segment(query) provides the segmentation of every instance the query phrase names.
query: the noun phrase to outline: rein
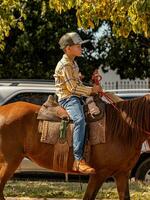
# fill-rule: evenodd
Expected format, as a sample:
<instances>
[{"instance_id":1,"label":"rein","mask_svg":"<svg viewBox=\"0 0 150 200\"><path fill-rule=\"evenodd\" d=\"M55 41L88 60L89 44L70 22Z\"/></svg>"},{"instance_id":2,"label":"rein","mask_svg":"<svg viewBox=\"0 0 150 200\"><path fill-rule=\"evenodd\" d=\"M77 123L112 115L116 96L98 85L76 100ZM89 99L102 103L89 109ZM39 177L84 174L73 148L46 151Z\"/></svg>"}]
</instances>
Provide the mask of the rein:
<instances>
[{"instance_id":1,"label":"rein","mask_svg":"<svg viewBox=\"0 0 150 200\"><path fill-rule=\"evenodd\" d=\"M101 91L102 92L99 92L100 97L104 96L108 101L109 103L110 101L110 103L117 111L121 112L114 103L114 102L105 92Z\"/></svg>"},{"instance_id":2,"label":"rein","mask_svg":"<svg viewBox=\"0 0 150 200\"><path fill-rule=\"evenodd\" d=\"M100 97L104 96L108 101L109 103L110 101L110 103L114 108L116 110L120 113L123 118L123 116L121 110L119 110L115 104L113 103L115 103L105 92L101 91L100 93L99 91L99 95ZM100 85L100 81L102 80L102 76L100 75L98 71L97 70L94 74L93 72L92 79L93 83L97 85ZM142 131L143 133L150 136L150 132L145 130L143 130L143 128L138 126L138 125L134 123L134 124L137 128L138 129Z\"/></svg>"}]
</instances>

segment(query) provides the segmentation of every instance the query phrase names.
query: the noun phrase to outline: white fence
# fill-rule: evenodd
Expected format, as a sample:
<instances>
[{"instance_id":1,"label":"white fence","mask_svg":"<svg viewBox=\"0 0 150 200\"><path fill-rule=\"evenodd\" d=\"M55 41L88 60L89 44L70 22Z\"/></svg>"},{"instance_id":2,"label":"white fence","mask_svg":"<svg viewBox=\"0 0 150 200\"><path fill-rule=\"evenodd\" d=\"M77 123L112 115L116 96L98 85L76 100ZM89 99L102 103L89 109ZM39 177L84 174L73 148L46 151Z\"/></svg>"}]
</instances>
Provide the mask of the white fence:
<instances>
[{"instance_id":1,"label":"white fence","mask_svg":"<svg viewBox=\"0 0 150 200\"><path fill-rule=\"evenodd\" d=\"M128 81L124 80L126 81L117 81L113 82L109 81L102 82L102 87L107 90L112 89L149 89L150 87L150 81L148 80L142 80L136 81L138 80L132 81Z\"/></svg>"}]
</instances>

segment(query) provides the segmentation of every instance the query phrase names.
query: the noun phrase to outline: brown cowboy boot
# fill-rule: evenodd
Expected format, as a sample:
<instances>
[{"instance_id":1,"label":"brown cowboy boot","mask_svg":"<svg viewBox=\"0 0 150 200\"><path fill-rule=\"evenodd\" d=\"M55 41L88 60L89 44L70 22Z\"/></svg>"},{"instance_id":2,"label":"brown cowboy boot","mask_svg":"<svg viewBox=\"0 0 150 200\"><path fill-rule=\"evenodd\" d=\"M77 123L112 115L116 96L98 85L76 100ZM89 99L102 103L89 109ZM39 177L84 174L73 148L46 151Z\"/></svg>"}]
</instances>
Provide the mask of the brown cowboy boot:
<instances>
[{"instance_id":1,"label":"brown cowboy boot","mask_svg":"<svg viewBox=\"0 0 150 200\"><path fill-rule=\"evenodd\" d=\"M86 163L84 159L80 160L75 160L73 165L73 169L72 167L73 171L79 172L85 174L94 174L95 173L95 169L90 166Z\"/></svg>"}]
</instances>

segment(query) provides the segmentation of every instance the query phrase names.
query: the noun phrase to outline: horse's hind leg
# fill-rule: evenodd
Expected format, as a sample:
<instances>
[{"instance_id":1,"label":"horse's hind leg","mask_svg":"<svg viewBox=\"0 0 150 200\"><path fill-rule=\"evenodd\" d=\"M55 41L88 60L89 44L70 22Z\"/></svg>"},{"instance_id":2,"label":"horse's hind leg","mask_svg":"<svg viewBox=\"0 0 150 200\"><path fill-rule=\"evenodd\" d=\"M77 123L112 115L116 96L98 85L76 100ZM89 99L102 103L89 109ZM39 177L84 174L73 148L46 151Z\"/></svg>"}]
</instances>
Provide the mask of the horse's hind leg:
<instances>
[{"instance_id":1,"label":"horse's hind leg","mask_svg":"<svg viewBox=\"0 0 150 200\"><path fill-rule=\"evenodd\" d=\"M117 174L115 177L116 182L117 186L118 194L119 196L119 200L130 200L129 187L129 174L124 172L124 173Z\"/></svg>"},{"instance_id":2,"label":"horse's hind leg","mask_svg":"<svg viewBox=\"0 0 150 200\"><path fill-rule=\"evenodd\" d=\"M13 158L5 160L1 157L0 158L0 200L5 200L3 193L4 188L6 183L8 179L12 176L19 165L21 161L23 158L23 156L18 156L17 158L16 156L14 160Z\"/></svg>"}]
</instances>

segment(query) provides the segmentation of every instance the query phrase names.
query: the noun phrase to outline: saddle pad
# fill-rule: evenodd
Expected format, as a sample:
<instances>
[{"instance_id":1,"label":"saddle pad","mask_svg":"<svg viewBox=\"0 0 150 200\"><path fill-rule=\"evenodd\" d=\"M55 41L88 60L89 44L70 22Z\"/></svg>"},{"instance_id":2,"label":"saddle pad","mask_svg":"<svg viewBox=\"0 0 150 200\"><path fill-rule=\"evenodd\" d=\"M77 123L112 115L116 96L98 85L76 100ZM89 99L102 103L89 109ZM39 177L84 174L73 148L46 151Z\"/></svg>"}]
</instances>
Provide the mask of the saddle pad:
<instances>
[{"instance_id":1,"label":"saddle pad","mask_svg":"<svg viewBox=\"0 0 150 200\"><path fill-rule=\"evenodd\" d=\"M39 123L38 130L41 135L41 142L49 144L54 145L53 165L53 170L57 171L66 172L71 170L72 168L68 163L68 159L70 159L69 155L70 149L73 145L73 133L74 125L73 123L69 123L67 127L66 134L66 138L60 139L60 127L61 123L59 122L53 122L40 120ZM100 120L95 122L91 122L89 125L90 130L88 131L89 135L87 139L86 137L86 141L84 151L84 157L88 163L90 160L91 145L95 145L99 143L104 143L105 141L105 116L104 118Z\"/></svg>"},{"instance_id":2,"label":"saddle pad","mask_svg":"<svg viewBox=\"0 0 150 200\"><path fill-rule=\"evenodd\" d=\"M61 143L64 143L66 140L68 144L71 148L72 144L72 134L74 126L74 124L68 124L66 138L63 142L63 140L59 138L60 128L60 124L61 124L60 122L56 122L46 121L41 120L39 121L38 130L40 134L41 132L41 139L40 141L44 143L52 144L56 144L59 139L60 144Z\"/></svg>"},{"instance_id":3,"label":"saddle pad","mask_svg":"<svg viewBox=\"0 0 150 200\"><path fill-rule=\"evenodd\" d=\"M56 144L59 139L60 141L60 143L64 143L66 140L70 148L71 146L72 148L73 140L73 133L74 125L73 123L69 123L67 129L66 137L63 142L63 140L59 138L60 128L60 122L53 122L40 120L39 123L38 130L40 134L41 132L41 142L46 143L52 144ZM105 115L101 120L94 122L89 123L89 135L88 137L90 145L95 145L101 143L105 143Z\"/></svg>"},{"instance_id":4,"label":"saddle pad","mask_svg":"<svg viewBox=\"0 0 150 200\"><path fill-rule=\"evenodd\" d=\"M104 114L104 117L102 119L95 122L91 122L90 124L89 137L89 141L91 145L95 145L100 143L104 143L106 142L105 129L105 125L106 117Z\"/></svg>"}]
</instances>

